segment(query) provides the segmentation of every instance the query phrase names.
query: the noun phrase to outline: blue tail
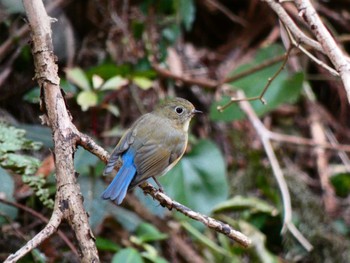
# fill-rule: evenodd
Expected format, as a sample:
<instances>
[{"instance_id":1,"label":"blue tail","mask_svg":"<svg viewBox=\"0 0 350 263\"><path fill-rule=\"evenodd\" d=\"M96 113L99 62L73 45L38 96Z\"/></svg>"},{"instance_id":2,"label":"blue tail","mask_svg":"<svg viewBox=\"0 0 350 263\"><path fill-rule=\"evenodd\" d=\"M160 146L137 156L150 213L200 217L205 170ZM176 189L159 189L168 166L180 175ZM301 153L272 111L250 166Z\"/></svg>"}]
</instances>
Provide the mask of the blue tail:
<instances>
[{"instance_id":1,"label":"blue tail","mask_svg":"<svg viewBox=\"0 0 350 263\"><path fill-rule=\"evenodd\" d=\"M134 153L129 149L122 157L123 164L119 171L105 191L103 192L101 197L104 199L109 199L113 201L117 204L120 205L125 197L129 186L136 173L136 168L134 164Z\"/></svg>"}]
</instances>

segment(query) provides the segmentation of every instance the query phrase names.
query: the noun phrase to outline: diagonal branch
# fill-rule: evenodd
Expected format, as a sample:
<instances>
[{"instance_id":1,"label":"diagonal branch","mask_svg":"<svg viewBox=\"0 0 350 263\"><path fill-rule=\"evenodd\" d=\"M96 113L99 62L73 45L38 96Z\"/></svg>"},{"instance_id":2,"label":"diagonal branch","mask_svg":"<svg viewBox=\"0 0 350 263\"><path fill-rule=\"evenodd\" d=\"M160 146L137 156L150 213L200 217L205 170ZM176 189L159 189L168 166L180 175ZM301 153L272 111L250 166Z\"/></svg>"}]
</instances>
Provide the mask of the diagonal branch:
<instances>
[{"instance_id":1,"label":"diagonal branch","mask_svg":"<svg viewBox=\"0 0 350 263\"><path fill-rule=\"evenodd\" d=\"M227 236L235 241L244 247L248 247L251 243L250 239L239 231L232 229L232 227L220 221L192 210L189 208L173 200L168 196L148 183L140 184L140 188L144 191L144 193L148 194L158 201L162 206L166 207L170 210L175 209L179 212L197 221L201 222L208 227ZM101 147L94 142L90 137L86 135L82 135L78 143L87 150L93 153L103 161L106 162L109 158L109 154Z\"/></svg>"},{"instance_id":2,"label":"diagonal branch","mask_svg":"<svg viewBox=\"0 0 350 263\"><path fill-rule=\"evenodd\" d=\"M313 247L303 235L299 231L294 225L292 221L292 213L291 200L287 184L284 177L283 173L271 144L269 136L269 132L262 123L257 116L254 111L249 102L242 99L239 103L242 110L247 114L248 118L254 127L260 138L263 144L266 153L269 159L273 173L279 186L281 192L283 204L284 214L283 227L282 232L289 230L300 243L307 251L312 251ZM243 91L238 91L238 98L245 98Z\"/></svg>"},{"instance_id":3,"label":"diagonal branch","mask_svg":"<svg viewBox=\"0 0 350 263\"><path fill-rule=\"evenodd\" d=\"M44 6L42 0L23 0L23 2L30 26L31 30L32 43L31 43L35 66L35 77L41 89L41 108L44 113L42 120L51 127L54 144L54 150L56 174L57 188L54 210L50 220L46 227L24 246L14 254L9 256L6 262L14 262L23 256L38 245L55 232L63 219L66 219L74 231L80 248L82 262L99 262L98 252L94 242L94 238L89 225L88 216L83 206L83 201L79 186L76 179L73 159L78 131L71 121L71 117L68 112L65 103L59 84L60 80L58 76L58 68L53 50L51 31L51 23L53 20L47 14Z\"/></svg>"},{"instance_id":4,"label":"diagonal branch","mask_svg":"<svg viewBox=\"0 0 350 263\"><path fill-rule=\"evenodd\" d=\"M315 9L309 0L294 0L295 3L298 9L300 15L305 21L308 25L321 45L324 51L335 67L339 73L348 96L348 100L350 103L350 62L349 57L344 54L344 53L339 47L332 36L323 23L317 13Z\"/></svg>"},{"instance_id":5,"label":"diagonal branch","mask_svg":"<svg viewBox=\"0 0 350 263\"><path fill-rule=\"evenodd\" d=\"M57 230L59 226L61 223L63 216L59 212L57 213L53 213L53 214L50 219L46 226L36 235L22 247L17 251L13 254L12 254L3 262L6 263L12 263L16 262L21 258L27 254L29 252L38 246L50 236L54 234Z\"/></svg>"}]
</instances>

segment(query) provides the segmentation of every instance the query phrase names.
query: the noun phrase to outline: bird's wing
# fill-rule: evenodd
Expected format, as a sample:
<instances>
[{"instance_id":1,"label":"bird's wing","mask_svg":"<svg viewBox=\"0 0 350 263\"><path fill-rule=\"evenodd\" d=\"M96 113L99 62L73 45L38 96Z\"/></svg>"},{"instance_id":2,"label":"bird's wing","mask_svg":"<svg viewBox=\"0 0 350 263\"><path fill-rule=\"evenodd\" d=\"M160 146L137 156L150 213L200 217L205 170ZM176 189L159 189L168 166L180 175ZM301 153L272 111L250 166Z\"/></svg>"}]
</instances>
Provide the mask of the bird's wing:
<instances>
[{"instance_id":1,"label":"bird's wing","mask_svg":"<svg viewBox=\"0 0 350 263\"><path fill-rule=\"evenodd\" d=\"M122 137L113 151L107 164L104 170L103 175L107 175L111 173L117 165L121 165L120 161L119 163L120 156L128 150L130 146L134 143L136 134L138 129L140 129L137 127L143 127L144 125L145 119L146 121L150 114L146 114L142 116L136 121L135 121L134 125L127 130Z\"/></svg>"},{"instance_id":2,"label":"bird's wing","mask_svg":"<svg viewBox=\"0 0 350 263\"><path fill-rule=\"evenodd\" d=\"M106 175L110 174L117 165L118 165L121 154L127 151L132 143L133 143L135 134L134 135L134 130L130 128L131 129L127 130L120 140L117 145L113 151L107 164L104 170L103 174Z\"/></svg>"},{"instance_id":3,"label":"bird's wing","mask_svg":"<svg viewBox=\"0 0 350 263\"><path fill-rule=\"evenodd\" d=\"M175 164L183 154L185 146L184 144L174 144L166 145L163 143L160 144L150 140L139 148L136 153L134 162L137 169L137 175L134 179L130 185L130 189L134 187L143 181L151 177L163 175L168 170L167 168L173 163Z\"/></svg>"}]
</instances>

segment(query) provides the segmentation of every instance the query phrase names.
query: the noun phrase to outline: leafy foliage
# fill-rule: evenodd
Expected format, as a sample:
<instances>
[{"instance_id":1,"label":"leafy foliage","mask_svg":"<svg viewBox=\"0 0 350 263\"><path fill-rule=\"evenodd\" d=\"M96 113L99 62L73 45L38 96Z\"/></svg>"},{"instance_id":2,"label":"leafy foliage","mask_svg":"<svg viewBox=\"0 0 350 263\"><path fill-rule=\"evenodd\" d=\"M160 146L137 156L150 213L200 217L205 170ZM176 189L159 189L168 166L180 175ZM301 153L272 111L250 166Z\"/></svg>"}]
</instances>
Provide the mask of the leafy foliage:
<instances>
[{"instance_id":1,"label":"leafy foliage","mask_svg":"<svg viewBox=\"0 0 350 263\"><path fill-rule=\"evenodd\" d=\"M1 180L0 189L0 194L5 198L11 201L14 201L13 195L15 186L14 182L9 173L5 170L1 168L0 169L0 176ZM6 222L8 222L7 221L9 217L12 221L13 220L17 217L18 212L17 208L1 203L0 204L0 212L1 210L0 219L0 226Z\"/></svg>"},{"instance_id":2,"label":"leafy foliage","mask_svg":"<svg viewBox=\"0 0 350 263\"><path fill-rule=\"evenodd\" d=\"M273 80L263 98L268 103L265 105L258 100L251 102L252 106L259 117L275 109L282 104L287 103L295 103L299 97L301 92L303 79L303 74L299 73L291 74L284 70ZM234 82L230 83L232 89L242 89L245 93L247 98L259 96L261 93L269 78L275 74L281 66L281 63L270 66L242 78ZM216 110L217 106L226 104L231 99L228 97L224 97L221 101L213 103L211 107L210 115L213 120L228 121L240 120L245 117L237 104L231 106L223 112L221 113ZM259 50L253 60L247 64L243 65L233 72L233 74L237 74L249 69L253 66L262 62L278 54L283 54L283 48L279 45L272 45Z\"/></svg>"},{"instance_id":3,"label":"leafy foliage","mask_svg":"<svg viewBox=\"0 0 350 263\"><path fill-rule=\"evenodd\" d=\"M331 177L331 182L335 189L337 195L344 198L348 196L350 193L350 174L348 173L340 173L342 174L338 174Z\"/></svg>"},{"instance_id":4,"label":"leafy foliage","mask_svg":"<svg viewBox=\"0 0 350 263\"><path fill-rule=\"evenodd\" d=\"M116 254L115 254L112 260L112 263L117 263L121 262L130 263L144 263L144 261L139 253L136 249L132 248L126 248L121 250Z\"/></svg>"},{"instance_id":5,"label":"leafy foliage","mask_svg":"<svg viewBox=\"0 0 350 263\"><path fill-rule=\"evenodd\" d=\"M7 169L10 169L17 173L25 175L30 175L34 173L40 165L40 161L36 158L27 155L14 153L14 152L22 150L37 150L41 147L41 143L31 141L25 138L25 131L8 125L4 123L0 123L0 166Z\"/></svg>"},{"instance_id":6,"label":"leafy foliage","mask_svg":"<svg viewBox=\"0 0 350 263\"><path fill-rule=\"evenodd\" d=\"M54 200L50 197L50 193L49 189L45 187L46 181L44 177L40 175L36 176L31 176L23 175L22 178L23 182L27 184L32 188L39 199L43 204L45 206L51 209L53 209L54 205Z\"/></svg>"}]
</instances>

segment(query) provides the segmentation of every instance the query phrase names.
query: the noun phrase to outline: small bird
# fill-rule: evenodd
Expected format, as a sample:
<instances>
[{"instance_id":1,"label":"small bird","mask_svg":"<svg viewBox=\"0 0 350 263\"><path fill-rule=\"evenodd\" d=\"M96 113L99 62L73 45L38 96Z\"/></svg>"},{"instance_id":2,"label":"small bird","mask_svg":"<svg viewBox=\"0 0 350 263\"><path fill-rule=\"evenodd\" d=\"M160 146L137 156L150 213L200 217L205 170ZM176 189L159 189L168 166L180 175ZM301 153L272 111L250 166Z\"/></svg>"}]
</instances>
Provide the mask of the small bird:
<instances>
[{"instance_id":1,"label":"small bird","mask_svg":"<svg viewBox=\"0 0 350 263\"><path fill-rule=\"evenodd\" d=\"M193 105L188 101L182 98L175 98L167 100L163 103L157 106L154 111L143 115L126 131L113 151L109 160L104 170L104 175L111 174L118 166L120 168L113 180L102 195L102 199L109 199L120 205L125 197L128 190L133 188L151 177L152 177L160 189L163 189L156 178L168 172L180 160L186 149L188 138L188 130L190 121L196 113L201 113L201 111L195 109Z\"/></svg>"}]
</instances>

